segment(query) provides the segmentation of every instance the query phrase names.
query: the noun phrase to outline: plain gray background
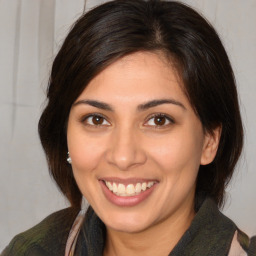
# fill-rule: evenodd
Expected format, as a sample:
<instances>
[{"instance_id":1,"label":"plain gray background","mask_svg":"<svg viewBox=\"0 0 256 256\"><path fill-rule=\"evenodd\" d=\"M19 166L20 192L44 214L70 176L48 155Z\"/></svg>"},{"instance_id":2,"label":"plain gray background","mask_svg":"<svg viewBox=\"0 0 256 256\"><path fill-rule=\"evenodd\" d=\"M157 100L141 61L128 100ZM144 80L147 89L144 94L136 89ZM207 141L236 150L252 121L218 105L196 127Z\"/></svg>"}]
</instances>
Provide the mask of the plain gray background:
<instances>
[{"instance_id":1,"label":"plain gray background","mask_svg":"<svg viewBox=\"0 0 256 256\"><path fill-rule=\"evenodd\" d=\"M42 151L37 133L37 122L44 105L45 90L52 61L72 23L83 12L85 0L0 0L0 7L0 147L0 178L0 251L5 247L14 235L29 228L37 223L50 213L58 209L68 206L68 202L61 195L49 176L44 155ZM244 152L231 185L227 189L227 200L224 212L234 220L240 228L251 234L256 233L256 223L255 219L256 209L255 201L256 197L256 173L255 169L256 163L256 104L256 0L188 0L183 2L190 4L205 15L210 22L215 26L223 41L231 60L237 80L246 135ZM87 9L104 1L91 0L87 2Z\"/></svg>"}]
</instances>

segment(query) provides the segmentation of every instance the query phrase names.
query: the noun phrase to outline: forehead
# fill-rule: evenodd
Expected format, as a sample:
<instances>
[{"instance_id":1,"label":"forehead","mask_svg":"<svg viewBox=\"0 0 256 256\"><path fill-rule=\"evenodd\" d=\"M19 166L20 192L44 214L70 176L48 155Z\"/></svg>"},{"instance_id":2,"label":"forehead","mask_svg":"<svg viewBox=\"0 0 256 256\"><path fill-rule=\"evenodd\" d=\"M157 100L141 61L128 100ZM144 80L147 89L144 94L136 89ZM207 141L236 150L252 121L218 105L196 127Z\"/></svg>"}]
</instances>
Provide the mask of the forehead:
<instances>
[{"instance_id":1,"label":"forehead","mask_svg":"<svg viewBox=\"0 0 256 256\"><path fill-rule=\"evenodd\" d=\"M162 53L148 52L137 52L119 59L110 65L93 78L84 90L77 100L80 100L84 98L91 98L103 101L114 100L120 100L124 102L137 101L153 100L156 98L164 98L169 97L178 99L184 101L184 105L189 103L183 91L183 85L176 69L170 60L168 60Z\"/></svg>"}]
</instances>

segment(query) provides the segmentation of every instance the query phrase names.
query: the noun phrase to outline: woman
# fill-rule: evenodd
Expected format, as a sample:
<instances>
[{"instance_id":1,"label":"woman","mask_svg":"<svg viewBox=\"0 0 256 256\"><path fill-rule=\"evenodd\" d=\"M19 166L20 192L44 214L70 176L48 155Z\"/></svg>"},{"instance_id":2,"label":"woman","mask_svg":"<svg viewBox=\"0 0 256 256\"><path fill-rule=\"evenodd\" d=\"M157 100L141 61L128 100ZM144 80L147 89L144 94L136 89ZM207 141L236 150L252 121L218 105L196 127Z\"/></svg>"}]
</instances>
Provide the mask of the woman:
<instances>
[{"instance_id":1,"label":"woman","mask_svg":"<svg viewBox=\"0 0 256 256\"><path fill-rule=\"evenodd\" d=\"M225 188L232 175L242 149L243 131L234 77L228 57L216 32L198 13L181 3L160 1L120 0L106 3L88 12L75 23L54 61L48 88L48 103L39 121L39 133L47 158L50 170L59 187L71 204L70 208L55 213L33 228L17 236L4 251L3 255L190 255L234 255L238 253L256 255L256 238L250 239L230 220L219 212L218 208L223 205ZM82 196L91 204L87 211L82 207Z\"/></svg>"}]
</instances>

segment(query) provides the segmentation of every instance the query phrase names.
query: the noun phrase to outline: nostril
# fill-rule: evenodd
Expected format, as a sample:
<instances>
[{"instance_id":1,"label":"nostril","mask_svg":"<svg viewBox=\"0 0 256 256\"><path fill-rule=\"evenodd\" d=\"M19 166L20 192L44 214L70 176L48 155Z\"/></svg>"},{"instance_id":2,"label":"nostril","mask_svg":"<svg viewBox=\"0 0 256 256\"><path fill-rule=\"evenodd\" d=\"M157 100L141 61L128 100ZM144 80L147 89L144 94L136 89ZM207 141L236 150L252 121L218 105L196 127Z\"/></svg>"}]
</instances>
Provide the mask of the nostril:
<instances>
[{"instance_id":1,"label":"nostril","mask_svg":"<svg viewBox=\"0 0 256 256\"><path fill-rule=\"evenodd\" d=\"M121 149L123 150L117 149L113 149L108 151L106 155L106 159L108 163L116 166L121 170L126 170L130 168L135 165L144 164L146 161L146 156L143 151L141 151L138 149L133 149L129 147L126 148Z\"/></svg>"},{"instance_id":2,"label":"nostril","mask_svg":"<svg viewBox=\"0 0 256 256\"><path fill-rule=\"evenodd\" d=\"M141 147L141 143L139 143L139 138L136 132L132 127L124 126L118 127L112 134L112 139L109 144L109 147L106 152L106 159L109 164L115 165L118 169L123 170L127 170L132 167L139 164L143 164L146 160L146 156L143 151Z\"/></svg>"}]
</instances>

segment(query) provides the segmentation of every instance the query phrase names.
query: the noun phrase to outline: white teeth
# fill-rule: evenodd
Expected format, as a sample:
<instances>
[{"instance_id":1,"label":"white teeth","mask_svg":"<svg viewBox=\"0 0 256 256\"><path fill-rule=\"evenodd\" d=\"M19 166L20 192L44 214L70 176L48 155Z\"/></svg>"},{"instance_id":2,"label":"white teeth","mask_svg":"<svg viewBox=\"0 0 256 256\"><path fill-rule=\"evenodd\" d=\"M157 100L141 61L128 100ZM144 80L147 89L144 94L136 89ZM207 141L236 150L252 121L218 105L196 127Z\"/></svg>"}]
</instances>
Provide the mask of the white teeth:
<instances>
[{"instance_id":1,"label":"white teeth","mask_svg":"<svg viewBox=\"0 0 256 256\"><path fill-rule=\"evenodd\" d=\"M116 193L117 193L117 189L118 191L116 183L113 183L113 192Z\"/></svg>"},{"instance_id":2,"label":"white teeth","mask_svg":"<svg viewBox=\"0 0 256 256\"><path fill-rule=\"evenodd\" d=\"M124 184L119 184L117 189L117 193L120 194L124 194L126 190Z\"/></svg>"},{"instance_id":3,"label":"white teeth","mask_svg":"<svg viewBox=\"0 0 256 256\"><path fill-rule=\"evenodd\" d=\"M135 191L136 193L140 193L141 191L141 187L142 187L141 183L137 183L135 187Z\"/></svg>"},{"instance_id":4,"label":"white teeth","mask_svg":"<svg viewBox=\"0 0 256 256\"><path fill-rule=\"evenodd\" d=\"M126 188L126 193L129 195L134 195L135 193L135 189L133 184L129 184Z\"/></svg>"},{"instance_id":5,"label":"white teeth","mask_svg":"<svg viewBox=\"0 0 256 256\"><path fill-rule=\"evenodd\" d=\"M110 182L106 182L106 184L110 191L113 191L113 187L111 183Z\"/></svg>"},{"instance_id":6,"label":"white teeth","mask_svg":"<svg viewBox=\"0 0 256 256\"><path fill-rule=\"evenodd\" d=\"M105 181L105 183L109 190L113 192L115 194L119 196L132 196L137 195L146 190L147 189L151 188L155 183L156 182L150 181L151 182L136 183L136 185L132 184L128 184L126 187L125 185L121 183L117 184L114 182L112 183L108 181Z\"/></svg>"},{"instance_id":7,"label":"white teeth","mask_svg":"<svg viewBox=\"0 0 256 256\"><path fill-rule=\"evenodd\" d=\"M146 182L142 183L142 188L141 188L144 192L146 190L147 186Z\"/></svg>"},{"instance_id":8,"label":"white teeth","mask_svg":"<svg viewBox=\"0 0 256 256\"><path fill-rule=\"evenodd\" d=\"M154 183L153 182L149 182L147 185L148 188L152 187Z\"/></svg>"}]
</instances>

